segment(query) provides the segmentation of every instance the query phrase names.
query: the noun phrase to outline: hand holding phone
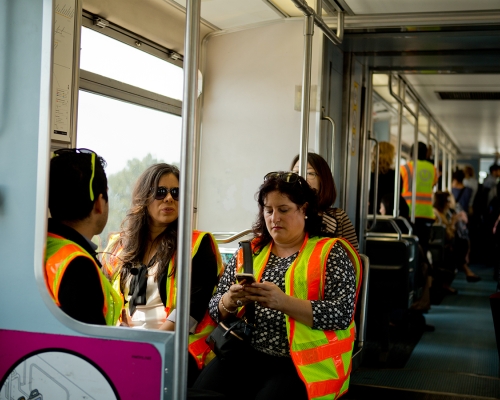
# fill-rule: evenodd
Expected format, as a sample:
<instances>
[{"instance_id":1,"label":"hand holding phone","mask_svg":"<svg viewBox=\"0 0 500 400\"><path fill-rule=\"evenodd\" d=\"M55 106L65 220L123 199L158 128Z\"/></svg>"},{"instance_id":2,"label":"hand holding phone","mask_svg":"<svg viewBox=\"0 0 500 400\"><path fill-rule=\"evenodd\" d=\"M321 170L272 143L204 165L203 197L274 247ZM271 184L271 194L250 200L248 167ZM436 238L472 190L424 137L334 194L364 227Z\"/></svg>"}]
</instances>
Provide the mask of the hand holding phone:
<instances>
[{"instance_id":1,"label":"hand holding phone","mask_svg":"<svg viewBox=\"0 0 500 400\"><path fill-rule=\"evenodd\" d=\"M237 273L236 276L237 283L243 285L249 285L255 282L256 282L256 280L253 274L247 273Z\"/></svg>"}]
</instances>

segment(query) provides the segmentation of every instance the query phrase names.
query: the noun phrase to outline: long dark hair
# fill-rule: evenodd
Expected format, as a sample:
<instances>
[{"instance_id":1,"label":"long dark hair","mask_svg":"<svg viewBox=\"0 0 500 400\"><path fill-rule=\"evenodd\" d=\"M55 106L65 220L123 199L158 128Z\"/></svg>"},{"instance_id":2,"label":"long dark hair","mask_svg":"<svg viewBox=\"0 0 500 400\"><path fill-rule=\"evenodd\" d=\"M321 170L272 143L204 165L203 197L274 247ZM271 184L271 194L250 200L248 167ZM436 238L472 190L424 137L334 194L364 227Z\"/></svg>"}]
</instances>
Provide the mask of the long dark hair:
<instances>
[{"instance_id":1,"label":"long dark hair","mask_svg":"<svg viewBox=\"0 0 500 400\"><path fill-rule=\"evenodd\" d=\"M130 270L134 264L142 263L147 248L147 244L149 236L149 216L147 207L154 201L154 195L161 177L165 175L172 174L179 180L179 170L176 166L164 163L159 163L151 166L143 172L137 181L132 193L132 205L121 225L120 239L117 243L116 248L111 251L121 246L123 250L120 255L121 266L120 271L121 284L124 285L126 279L130 274ZM177 246L177 231L178 221L176 220L167 226L165 230L154 240L158 242L156 255L156 259L158 266L155 278L157 280L167 272L169 262L176 252ZM175 275L175 263L172 271L168 271L169 275Z\"/></svg>"},{"instance_id":2,"label":"long dark hair","mask_svg":"<svg viewBox=\"0 0 500 400\"><path fill-rule=\"evenodd\" d=\"M285 195L295 204L300 207L307 203L305 213L306 217L304 230L311 237L319 235L321 227L321 218L318 214L317 201L317 197L315 192L303 178L297 175L297 179L294 183L290 183L276 176L266 179L259 189L256 195L257 201L259 205L259 212L257 218L252 227L255 237L259 239L254 252L259 253L266 245L272 241L272 237L267 229L264 214L264 209L265 201L269 193L276 191L283 195Z\"/></svg>"},{"instance_id":3,"label":"long dark hair","mask_svg":"<svg viewBox=\"0 0 500 400\"><path fill-rule=\"evenodd\" d=\"M318 207L319 211L324 212L333 205L336 199L337 192L333 177L328 163L319 155L315 153L308 153L307 161L318 175L320 186L319 190L317 194L318 198ZM291 166L292 170L299 159L299 155L294 157Z\"/></svg>"}]
</instances>

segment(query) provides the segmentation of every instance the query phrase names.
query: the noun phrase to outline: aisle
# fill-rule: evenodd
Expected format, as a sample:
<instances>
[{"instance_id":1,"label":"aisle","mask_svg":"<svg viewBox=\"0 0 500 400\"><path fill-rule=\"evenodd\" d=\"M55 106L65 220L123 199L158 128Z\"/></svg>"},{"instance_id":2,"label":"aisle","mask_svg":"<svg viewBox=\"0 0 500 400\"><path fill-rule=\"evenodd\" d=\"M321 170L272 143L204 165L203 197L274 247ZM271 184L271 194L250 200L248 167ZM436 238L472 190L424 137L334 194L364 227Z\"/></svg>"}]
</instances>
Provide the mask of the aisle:
<instances>
[{"instance_id":1,"label":"aisle","mask_svg":"<svg viewBox=\"0 0 500 400\"><path fill-rule=\"evenodd\" d=\"M349 398L365 398L362 393L368 395L381 390L374 387L384 388L386 398L393 398L388 387L405 391L405 398L447 398L454 396L458 398L499 399L500 394L499 363L488 296L494 292L496 285L492 278L492 269L478 266L472 269L483 278L480 282L468 284L463 273L458 275L452 286L459 290L458 295L447 296L439 306L433 306L426 316L427 323L435 326L435 332L425 332L404 368L400 369L360 369L353 374L351 382L352 392Z\"/></svg>"}]
</instances>

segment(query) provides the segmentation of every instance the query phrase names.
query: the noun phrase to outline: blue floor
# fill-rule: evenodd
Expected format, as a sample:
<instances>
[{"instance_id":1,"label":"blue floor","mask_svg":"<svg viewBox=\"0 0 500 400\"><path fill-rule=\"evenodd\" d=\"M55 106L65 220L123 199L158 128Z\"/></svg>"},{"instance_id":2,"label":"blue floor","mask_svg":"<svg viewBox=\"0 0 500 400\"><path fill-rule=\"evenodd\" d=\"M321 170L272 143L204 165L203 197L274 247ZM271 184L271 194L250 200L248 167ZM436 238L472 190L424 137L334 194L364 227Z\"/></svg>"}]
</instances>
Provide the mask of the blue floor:
<instances>
[{"instance_id":1,"label":"blue floor","mask_svg":"<svg viewBox=\"0 0 500 400\"><path fill-rule=\"evenodd\" d=\"M473 271L482 277L481 281L468 284L463 273L459 273L452 285L458 290L458 295L447 295L440 305L434 305L425 317L428 324L435 325L435 332L425 332L403 369L359 369L352 375L351 385L365 385L399 389L419 392L458 396L462 398L500 399L499 361L489 300L489 296L495 292L496 284L493 280L491 268L472 266Z\"/></svg>"}]
</instances>

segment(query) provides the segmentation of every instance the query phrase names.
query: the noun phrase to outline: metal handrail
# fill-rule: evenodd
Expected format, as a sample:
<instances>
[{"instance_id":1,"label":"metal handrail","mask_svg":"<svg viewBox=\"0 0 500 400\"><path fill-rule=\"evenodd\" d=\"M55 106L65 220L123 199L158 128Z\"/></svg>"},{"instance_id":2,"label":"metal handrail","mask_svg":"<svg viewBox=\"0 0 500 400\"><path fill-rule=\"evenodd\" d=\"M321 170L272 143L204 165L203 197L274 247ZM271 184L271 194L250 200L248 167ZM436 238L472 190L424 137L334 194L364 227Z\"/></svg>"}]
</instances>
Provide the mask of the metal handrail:
<instances>
[{"instance_id":1,"label":"metal handrail","mask_svg":"<svg viewBox=\"0 0 500 400\"><path fill-rule=\"evenodd\" d=\"M362 290L361 294L360 307L360 322L358 338L358 346L360 349L363 347L366 335L366 322L367 314L368 292L369 288L368 283L369 281L370 263L368 256L360 254L363 266Z\"/></svg>"},{"instance_id":2,"label":"metal handrail","mask_svg":"<svg viewBox=\"0 0 500 400\"><path fill-rule=\"evenodd\" d=\"M314 20L315 25L336 45L341 44L343 40L344 32L344 12L337 12L337 33L335 34L332 30L318 14L309 6L305 0L291 0L299 10L303 12L305 16L312 16Z\"/></svg>"},{"instance_id":3,"label":"metal handrail","mask_svg":"<svg viewBox=\"0 0 500 400\"><path fill-rule=\"evenodd\" d=\"M373 221L371 226L367 231L371 231L375 225L377 218L377 208L378 204L377 200L378 196L378 186L379 164L379 151L380 153L379 143L377 139L370 137L367 139L370 140L375 141L377 150L376 155L375 171L374 172L375 175L374 180L374 185L373 208Z\"/></svg>"},{"instance_id":4,"label":"metal handrail","mask_svg":"<svg viewBox=\"0 0 500 400\"><path fill-rule=\"evenodd\" d=\"M411 235L413 234L413 228L411 224L409 223L407 219L401 216L399 216L395 219L402 220L407 227L408 229L408 234Z\"/></svg>"},{"instance_id":5,"label":"metal handrail","mask_svg":"<svg viewBox=\"0 0 500 400\"><path fill-rule=\"evenodd\" d=\"M231 233L226 233L233 235L225 239L220 239L216 238L216 242L220 244L223 244L230 243L240 238L248 235L253 233L253 230L249 229L242 231L235 234ZM215 237L218 234L226 234L223 232L218 232L213 234Z\"/></svg>"},{"instance_id":6,"label":"metal handrail","mask_svg":"<svg viewBox=\"0 0 500 400\"><path fill-rule=\"evenodd\" d=\"M179 238L177 267L179 270L177 276L177 307L178 311L174 336L173 369L173 399L185 399L187 395L188 347L189 325L189 314L191 267L192 259L191 255L193 198L194 168L195 162L192 150L194 145L196 126L197 100L198 68L200 34L201 0L189 0L186 4L186 19L184 63L182 123L181 168L182 172L180 180L181 195L179 201ZM163 395L165 399L168 388L165 386Z\"/></svg>"},{"instance_id":7,"label":"metal handrail","mask_svg":"<svg viewBox=\"0 0 500 400\"><path fill-rule=\"evenodd\" d=\"M323 107L322 108L321 120L324 120L329 121L332 127L332 143L331 147L332 155L332 160L333 158L334 158L335 150L335 145L336 141L335 140L336 130L335 121L331 118L329 116L325 115L325 111ZM334 165L333 159L330 168L332 173L333 178L334 176Z\"/></svg>"}]
</instances>

